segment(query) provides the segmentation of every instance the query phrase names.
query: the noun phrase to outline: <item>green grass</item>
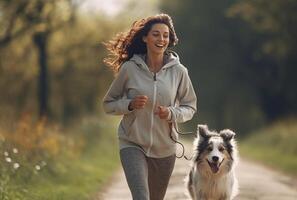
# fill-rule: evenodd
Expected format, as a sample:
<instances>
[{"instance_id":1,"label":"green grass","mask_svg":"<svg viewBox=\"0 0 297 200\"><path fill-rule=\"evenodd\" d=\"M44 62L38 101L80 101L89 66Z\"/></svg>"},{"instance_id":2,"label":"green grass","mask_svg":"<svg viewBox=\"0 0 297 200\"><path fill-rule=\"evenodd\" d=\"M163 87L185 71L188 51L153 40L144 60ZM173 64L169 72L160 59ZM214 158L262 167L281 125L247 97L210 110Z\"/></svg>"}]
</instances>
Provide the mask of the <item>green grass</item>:
<instances>
[{"instance_id":1,"label":"green grass","mask_svg":"<svg viewBox=\"0 0 297 200\"><path fill-rule=\"evenodd\" d=\"M7 195L8 199L21 200L89 200L97 194L107 182L111 175L119 166L118 147L115 120L111 119L105 119L102 124L98 119L87 120L87 122L77 125L72 129L67 130L67 134L71 134L76 135L83 134L85 139L85 144L82 150L78 154L77 156L59 155L59 157L52 160L51 167L43 169L28 180L24 180L22 177L17 179L10 178ZM2 200L6 198L0 198Z\"/></svg>"},{"instance_id":2,"label":"green grass","mask_svg":"<svg viewBox=\"0 0 297 200\"><path fill-rule=\"evenodd\" d=\"M88 199L97 192L103 185L118 165L116 152L116 148L110 148L116 146L113 144L109 146L105 144L99 144L95 148L88 152L79 159L71 160L67 160L68 163L63 165L56 175L52 177L48 176L39 179L36 183L31 185L30 191L34 194L33 199L54 200L58 199L69 200L79 200Z\"/></svg>"},{"instance_id":3,"label":"green grass","mask_svg":"<svg viewBox=\"0 0 297 200\"><path fill-rule=\"evenodd\" d=\"M36 188L36 185L33 185L33 190L38 191L41 193L37 199L50 200L56 200L60 199L67 200L77 200L90 199L90 197L96 194L118 166L119 163L115 128L107 126L99 128L96 124L91 127L89 123L89 127L85 127L84 132L90 135L87 145L89 145L86 150L81 156L80 159L68 160L61 171L64 172L50 180L52 181L43 180L47 185L43 184Z\"/></svg>"},{"instance_id":4,"label":"green grass","mask_svg":"<svg viewBox=\"0 0 297 200\"><path fill-rule=\"evenodd\" d=\"M247 138L240 142L239 146L241 155L261 162L273 168L278 169L286 173L297 177L297 119L289 119L287 120L279 121L267 127L260 130L254 132Z\"/></svg>"}]
</instances>

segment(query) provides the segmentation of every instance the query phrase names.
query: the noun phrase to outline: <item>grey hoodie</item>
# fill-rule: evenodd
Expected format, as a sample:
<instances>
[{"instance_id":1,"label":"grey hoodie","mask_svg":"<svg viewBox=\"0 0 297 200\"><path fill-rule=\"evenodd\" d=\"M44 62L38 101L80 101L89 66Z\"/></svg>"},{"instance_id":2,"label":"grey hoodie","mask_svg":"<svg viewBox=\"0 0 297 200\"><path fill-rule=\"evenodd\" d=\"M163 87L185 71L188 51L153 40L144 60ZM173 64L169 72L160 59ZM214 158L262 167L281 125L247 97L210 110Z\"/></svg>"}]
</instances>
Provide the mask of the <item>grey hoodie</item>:
<instances>
[{"instance_id":1,"label":"grey hoodie","mask_svg":"<svg viewBox=\"0 0 297 200\"><path fill-rule=\"evenodd\" d=\"M123 115L118 130L120 149L128 147L136 147L141 149L147 156L152 157L160 158L169 156L175 153L176 149L176 144L170 137L170 123L179 123L187 121L191 119L196 111L196 96L187 70L180 62L176 53L169 51L167 55L166 63L156 75L150 71L144 60L144 55L135 55L129 60L122 64L119 72L110 87L103 100L103 107L106 113L117 115ZM138 95L144 95L148 96L148 101L143 109L135 109L129 112L128 107L131 100ZM158 105L167 106L171 112L171 118L167 120L158 118L160 117L154 114ZM178 136L174 128L171 134L176 141Z\"/></svg>"}]
</instances>

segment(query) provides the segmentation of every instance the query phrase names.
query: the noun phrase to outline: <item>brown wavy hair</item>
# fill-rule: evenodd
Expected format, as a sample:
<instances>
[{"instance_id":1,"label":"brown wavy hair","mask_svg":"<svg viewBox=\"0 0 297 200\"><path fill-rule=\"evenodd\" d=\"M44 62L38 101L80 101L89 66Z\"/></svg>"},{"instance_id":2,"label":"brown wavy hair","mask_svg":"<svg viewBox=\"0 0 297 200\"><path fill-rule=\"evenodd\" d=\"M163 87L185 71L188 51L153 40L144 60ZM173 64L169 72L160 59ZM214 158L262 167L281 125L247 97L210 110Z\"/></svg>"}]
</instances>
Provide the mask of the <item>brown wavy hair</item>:
<instances>
[{"instance_id":1,"label":"brown wavy hair","mask_svg":"<svg viewBox=\"0 0 297 200\"><path fill-rule=\"evenodd\" d=\"M174 28L172 20L170 16L166 14L156 14L158 15L151 16L134 22L130 30L126 32L121 32L116 35L113 39L104 44L109 52L108 56L103 60L105 64L109 67L116 73L118 72L121 66L124 62L128 60L135 54L146 54L147 52L146 43L142 40L143 36L147 36L148 33L151 29L154 24L161 23L167 25L169 29L169 43L168 48L176 45L178 41Z\"/></svg>"}]
</instances>

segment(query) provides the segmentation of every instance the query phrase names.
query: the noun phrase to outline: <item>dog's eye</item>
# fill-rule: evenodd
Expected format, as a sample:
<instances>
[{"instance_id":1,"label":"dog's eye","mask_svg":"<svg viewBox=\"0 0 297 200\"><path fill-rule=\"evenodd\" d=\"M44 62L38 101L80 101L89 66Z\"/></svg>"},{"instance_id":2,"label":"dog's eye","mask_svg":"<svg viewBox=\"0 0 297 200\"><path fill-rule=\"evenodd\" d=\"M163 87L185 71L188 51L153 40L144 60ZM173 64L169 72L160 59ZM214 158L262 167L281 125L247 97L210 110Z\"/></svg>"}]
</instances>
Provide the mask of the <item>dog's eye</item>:
<instances>
[{"instance_id":1,"label":"dog's eye","mask_svg":"<svg viewBox=\"0 0 297 200\"><path fill-rule=\"evenodd\" d=\"M226 149L223 147L219 147L219 151L222 152Z\"/></svg>"},{"instance_id":2,"label":"dog's eye","mask_svg":"<svg viewBox=\"0 0 297 200\"><path fill-rule=\"evenodd\" d=\"M208 151L212 151L214 149L212 147L208 147L207 149Z\"/></svg>"}]
</instances>

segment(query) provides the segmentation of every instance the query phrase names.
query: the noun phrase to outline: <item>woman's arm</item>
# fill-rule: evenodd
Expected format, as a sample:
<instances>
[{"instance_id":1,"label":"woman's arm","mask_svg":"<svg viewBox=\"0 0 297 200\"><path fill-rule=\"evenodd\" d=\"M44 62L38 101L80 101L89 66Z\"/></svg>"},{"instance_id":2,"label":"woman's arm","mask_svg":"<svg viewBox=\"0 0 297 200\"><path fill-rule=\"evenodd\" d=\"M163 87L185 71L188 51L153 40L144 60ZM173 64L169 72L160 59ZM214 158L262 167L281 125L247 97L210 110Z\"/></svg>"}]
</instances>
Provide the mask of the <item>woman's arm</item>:
<instances>
[{"instance_id":1,"label":"woman's arm","mask_svg":"<svg viewBox=\"0 0 297 200\"><path fill-rule=\"evenodd\" d=\"M126 90L126 83L128 79L127 64L128 63L124 63L120 69L120 70L116 77L113 81L109 89L103 99L103 106L104 110L107 114L120 115L127 114L131 112L128 108L129 104L131 100L127 98L125 90Z\"/></svg>"},{"instance_id":2,"label":"woman's arm","mask_svg":"<svg viewBox=\"0 0 297 200\"><path fill-rule=\"evenodd\" d=\"M169 109L171 112L171 119L168 121L180 123L185 122L191 119L195 113L197 109L196 106L197 100L196 95L186 68L184 68L178 89L176 98L178 105L169 107Z\"/></svg>"}]
</instances>

